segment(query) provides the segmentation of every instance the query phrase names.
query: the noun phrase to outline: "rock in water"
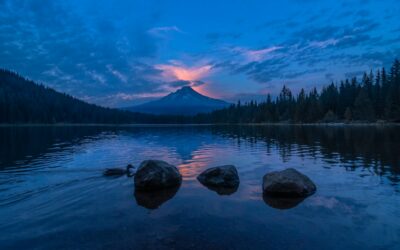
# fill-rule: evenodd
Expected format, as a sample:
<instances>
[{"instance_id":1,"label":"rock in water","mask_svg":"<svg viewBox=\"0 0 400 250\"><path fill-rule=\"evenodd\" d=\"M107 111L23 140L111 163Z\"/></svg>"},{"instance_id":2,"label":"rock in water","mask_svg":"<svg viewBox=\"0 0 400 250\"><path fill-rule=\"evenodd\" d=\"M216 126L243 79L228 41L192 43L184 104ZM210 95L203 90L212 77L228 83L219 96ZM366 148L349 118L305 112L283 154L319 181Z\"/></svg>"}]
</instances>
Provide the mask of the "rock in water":
<instances>
[{"instance_id":1,"label":"rock in water","mask_svg":"<svg viewBox=\"0 0 400 250\"><path fill-rule=\"evenodd\" d=\"M225 166L221 166L210 168L201 173L197 178L203 185L210 187L237 188L240 182L239 179L238 173L234 165L226 165Z\"/></svg>"},{"instance_id":2,"label":"rock in water","mask_svg":"<svg viewBox=\"0 0 400 250\"><path fill-rule=\"evenodd\" d=\"M178 170L175 166L171 165L166 162L158 160L147 160L143 161L137 170L134 177L134 181L136 189L141 190L157 190L181 185L182 177Z\"/></svg>"},{"instance_id":3,"label":"rock in water","mask_svg":"<svg viewBox=\"0 0 400 250\"><path fill-rule=\"evenodd\" d=\"M282 197L304 197L308 196L312 194L316 191L316 186L308 177L303 174L292 168L281 171L273 172L266 174L263 178L263 192L268 195Z\"/></svg>"}]
</instances>

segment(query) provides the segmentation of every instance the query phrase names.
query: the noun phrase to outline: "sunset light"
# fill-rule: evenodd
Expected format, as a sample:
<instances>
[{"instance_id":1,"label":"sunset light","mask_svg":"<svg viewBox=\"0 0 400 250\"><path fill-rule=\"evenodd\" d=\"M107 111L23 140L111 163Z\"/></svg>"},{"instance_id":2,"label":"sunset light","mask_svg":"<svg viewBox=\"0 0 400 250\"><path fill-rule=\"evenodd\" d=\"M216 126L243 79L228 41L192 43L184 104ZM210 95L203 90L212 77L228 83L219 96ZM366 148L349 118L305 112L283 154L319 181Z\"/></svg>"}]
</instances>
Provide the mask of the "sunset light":
<instances>
[{"instance_id":1,"label":"sunset light","mask_svg":"<svg viewBox=\"0 0 400 250\"><path fill-rule=\"evenodd\" d=\"M0 250L58 249L173 250L264 250L399 250L400 240L400 0L192 0L188 1L172 0L0 0Z\"/></svg>"}]
</instances>

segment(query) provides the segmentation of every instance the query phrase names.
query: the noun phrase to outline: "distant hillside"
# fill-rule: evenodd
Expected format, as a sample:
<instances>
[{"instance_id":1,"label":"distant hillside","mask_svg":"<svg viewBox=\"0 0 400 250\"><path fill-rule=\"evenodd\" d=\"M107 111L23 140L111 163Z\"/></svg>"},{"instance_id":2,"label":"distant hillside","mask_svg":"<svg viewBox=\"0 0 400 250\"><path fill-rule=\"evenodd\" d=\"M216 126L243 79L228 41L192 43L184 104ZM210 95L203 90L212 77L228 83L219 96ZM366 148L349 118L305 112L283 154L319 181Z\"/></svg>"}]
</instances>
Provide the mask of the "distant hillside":
<instances>
[{"instance_id":1,"label":"distant hillside","mask_svg":"<svg viewBox=\"0 0 400 250\"><path fill-rule=\"evenodd\" d=\"M165 116L156 116L129 112L116 109L106 108L91 104L85 102L66 94L58 92L48 87L38 84L26 79L11 71L0 69L0 123L82 123L109 123L113 124L124 123L182 123L185 117Z\"/></svg>"},{"instance_id":2,"label":"distant hillside","mask_svg":"<svg viewBox=\"0 0 400 250\"><path fill-rule=\"evenodd\" d=\"M216 110L225 108L229 106L230 104L224 101L216 99L211 98L203 95L197 92L190 87L186 86L158 100L150 102L140 105L132 107L126 108L127 110L144 113L154 114L161 115L159 114L170 115L195 115L201 113L209 113Z\"/></svg>"}]
</instances>

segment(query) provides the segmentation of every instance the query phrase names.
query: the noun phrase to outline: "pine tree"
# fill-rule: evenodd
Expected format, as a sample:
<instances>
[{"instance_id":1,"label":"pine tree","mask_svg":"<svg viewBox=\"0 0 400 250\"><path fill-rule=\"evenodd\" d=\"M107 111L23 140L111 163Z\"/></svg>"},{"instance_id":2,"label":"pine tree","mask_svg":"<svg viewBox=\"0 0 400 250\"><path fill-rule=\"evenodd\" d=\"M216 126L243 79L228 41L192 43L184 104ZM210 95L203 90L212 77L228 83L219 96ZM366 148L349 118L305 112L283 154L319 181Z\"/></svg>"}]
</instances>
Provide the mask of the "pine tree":
<instances>
[{"instance_id":1,"label":"pine tree","mask_svg":"<svg viewBox=\"0 0 400 250\"><path fill-rule=\"evenodd\" d=\"M398 60L395 60L392 67L391 67L389 80L388 87L388 92L386 96L386 101L385 110L386 118L391 121L400 121L400 83L399 84L400 78L400 64Z\"/></svg>"},{"instance_id":2,"label":"pine tree","mask_svg":"<svg viewBox=\"0 0 400 250\"><path fill-rule=\"evenodd\" d=\"M345 117L346 122L350 122L352 119L352 113L350 107L347 107L344 114L344 119Z\"/></svg>"},{"instance_id":3,"label":"pine tree","mask_svg":"<svg viewBox=\"0 0 400 250\"><path fill-rule=\"evenodd\" d=\"M305 122L306 120L305 114L306 114L307 107L305 90L302 88L297 98L295 114L295 121L298 122Z\"/></svg>"},{"instance_id":4,"label":"pine tree","mask_svg":"<svg viewBox=\"0 0 400 250\"><path fill-rule=\"evenodd\" d=\"M383 108L383 104L382 106L383 101L381 91L382 91L381 84L381 77L379 69L376 74L375 82L374 86L373 95L373 103L376 116L380 119L382 118Z\"/></svg>"},{"instance_id":5,"label":"pine tree","mask_svg":"<svg viewBox=\"0 0 400 250\"><path fill-rule=\"evenodd\" d=\"M375 117L372 103L368 95L367 89L363 88L362 88L359 93L354 103L354 116L356 120L365 121L372 121L376 118Z\"/></svg>"}]
</instances>

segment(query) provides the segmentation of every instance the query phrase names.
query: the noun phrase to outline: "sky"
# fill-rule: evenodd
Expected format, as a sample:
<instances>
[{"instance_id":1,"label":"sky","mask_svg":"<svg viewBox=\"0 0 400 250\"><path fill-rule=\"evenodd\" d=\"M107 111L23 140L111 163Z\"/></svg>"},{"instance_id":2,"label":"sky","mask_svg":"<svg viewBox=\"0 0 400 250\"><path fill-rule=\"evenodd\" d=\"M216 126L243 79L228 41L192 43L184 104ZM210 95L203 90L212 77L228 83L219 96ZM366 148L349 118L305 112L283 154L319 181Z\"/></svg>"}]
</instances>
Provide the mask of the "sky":
<instances>
[{"instance_id":1,"label":"sky","mask_svg":"<svg viewBox=\"0 0 400 250\"><path fill-rule=\"evenodd\" d=\"M389 67L394 59L400 57L400 0L282 0L278 1L254 0L199 0L187 1L121 0L117 1L99 0L0 0L0 68L10 69L28 78L92 103L110 107L124 107L138 104L159 98L183 86L191 86L202 94L232 102L264 99L267 94L277 95L285 84L295 93L302 89L319 88L333 82L360 75L365 71L375 70L383 66Z\"/></svg>"}]
</instances>

